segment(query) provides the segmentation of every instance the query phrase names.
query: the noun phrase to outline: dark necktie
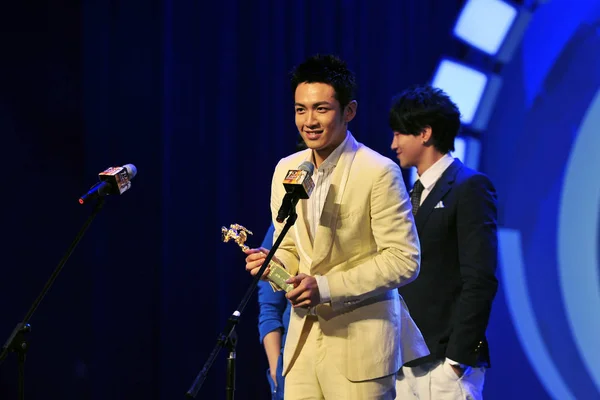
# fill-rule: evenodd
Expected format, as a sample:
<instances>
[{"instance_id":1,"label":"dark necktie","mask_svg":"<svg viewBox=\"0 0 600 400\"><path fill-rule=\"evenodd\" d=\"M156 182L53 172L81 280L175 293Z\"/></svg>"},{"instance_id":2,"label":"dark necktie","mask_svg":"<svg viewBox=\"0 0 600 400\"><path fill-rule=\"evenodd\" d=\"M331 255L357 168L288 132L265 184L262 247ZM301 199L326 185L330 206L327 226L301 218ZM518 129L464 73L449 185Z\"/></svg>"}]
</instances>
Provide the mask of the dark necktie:
<instances>
[{"instance_id":1,"label":"dark necktie","mask_svg":"<svg viewBox=\"0 0 600 400\"><path fill-rule=\"evenodd\" d=\"M410 196L412 207L412 212L415 217L420 206L421 195L424 189L424 187L420 181L421 180L417 180L414 184L413 188L410 194Z\"/></svg>"}]
</instances>

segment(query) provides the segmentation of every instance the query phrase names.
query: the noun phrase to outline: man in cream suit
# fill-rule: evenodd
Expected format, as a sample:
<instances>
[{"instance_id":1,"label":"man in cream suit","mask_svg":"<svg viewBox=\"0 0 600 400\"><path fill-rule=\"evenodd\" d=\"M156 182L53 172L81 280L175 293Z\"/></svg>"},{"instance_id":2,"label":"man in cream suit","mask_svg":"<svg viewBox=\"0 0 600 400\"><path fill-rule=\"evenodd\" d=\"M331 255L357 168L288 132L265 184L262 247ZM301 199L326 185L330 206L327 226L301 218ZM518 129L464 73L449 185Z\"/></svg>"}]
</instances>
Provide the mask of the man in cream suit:
<instances>
[{"instance_id":1,"label":"man in cream suit","mask_svg":"<svg viewBox=\"0 0 600 400\"><path fill-rule=\"evenodd\" d=\"M418 238L412 215L410 202L399 168L395 163L357 142L346 128L356 114L355 77L338 57L316 55L295 68L292 78L292 86L295 96L296 125L308 148L283 159L278 163L273 176L271 203L276 239L285 225L274 221L286 192L282 182L287 171L308 160L316 166L313 176L315 187L309 199L300 200L296 208L298 219L283 240L274 258L285 266L294 277L289 281L296 287L285 296L293 304L284 354L285 400L320 399L333 400L394 399L396 373L404 362L429 354L424 341L396 289L414 280L418 275L420 258ZM255 275L269 252L263 248L247 250L246 269Z\"/></svg>"}]
</instances>

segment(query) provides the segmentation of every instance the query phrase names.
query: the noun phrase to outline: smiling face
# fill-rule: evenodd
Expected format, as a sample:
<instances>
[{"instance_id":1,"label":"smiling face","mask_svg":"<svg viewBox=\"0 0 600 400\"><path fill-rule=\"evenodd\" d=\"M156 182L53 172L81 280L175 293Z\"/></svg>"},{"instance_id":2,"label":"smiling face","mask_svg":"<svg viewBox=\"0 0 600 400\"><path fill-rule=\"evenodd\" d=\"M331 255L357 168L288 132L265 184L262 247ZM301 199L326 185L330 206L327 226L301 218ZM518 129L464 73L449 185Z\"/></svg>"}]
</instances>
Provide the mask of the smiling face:
<instances>
[{"instance_id":1,"label":"smiling face","mask_svg":"<svg viewBox=\"0 0 600 400\"><path fill-rule=\"evenodd\" d=\"M423 153L424 148L422 136L420 135L403 134L399 132L394 132L391 149L395 151L398 159L402 168L409 168L418 165Z\"/></svg>"},{"instance_id":2,"label":"smiling face","mask_svg":"<svg viewBox=\"0 0 600 400\"><path fill-rule=\"evenodd\" d=\"M343 111L339 102L336 98L334 88L330 85L323 83L305 83L298 84L295 93L295 119L297 128L308 148L313 150L317 167L343 142L346 136L348 122L355 117L357 105L356 101L350 102Z\"/></svg>"}]
</instances>

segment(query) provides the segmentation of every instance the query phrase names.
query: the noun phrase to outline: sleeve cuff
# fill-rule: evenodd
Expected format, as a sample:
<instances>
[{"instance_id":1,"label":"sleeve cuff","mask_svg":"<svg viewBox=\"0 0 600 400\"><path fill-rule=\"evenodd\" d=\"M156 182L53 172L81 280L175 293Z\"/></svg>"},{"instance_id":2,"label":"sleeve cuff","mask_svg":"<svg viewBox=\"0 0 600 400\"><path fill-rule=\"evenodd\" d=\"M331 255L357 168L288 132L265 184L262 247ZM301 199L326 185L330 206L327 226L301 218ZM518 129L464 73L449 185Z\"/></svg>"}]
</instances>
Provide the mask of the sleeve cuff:
<instances>
[{"instance_id":1,"label":"sleeve cuff","mask_svg":"<svg viewBox=\"0 0 600 400\"><path fill-rule=\"evenodd\" d=\"M319 291L320 297L320 304L327 303L331 301L331 298L329 286L328 282L327 277L319 275L315 275L315 277Z\"/></svg>"},{"instance_id":2,"label":"sleeve cuff","mask_svg":"<svg viewBox=\"0 0 600 400\"><path fill-rule=\"evenodd\" d=\"M446 362L451 365L458 366L461 368L465 369L467 366L458 362L455 361L451 359L446 357Z\"/></svg>"},{"instance_id":3,"label":"sleeve cuff","mask_svg":"<svg viewBox=\"0 0 600 400\"><path fill-rule=\"evenodd\" d=\"M462 368L462 364L451 359L446 357L446 362L450 364L450 365L461 366Z\"/></svg>"}]
</instances>

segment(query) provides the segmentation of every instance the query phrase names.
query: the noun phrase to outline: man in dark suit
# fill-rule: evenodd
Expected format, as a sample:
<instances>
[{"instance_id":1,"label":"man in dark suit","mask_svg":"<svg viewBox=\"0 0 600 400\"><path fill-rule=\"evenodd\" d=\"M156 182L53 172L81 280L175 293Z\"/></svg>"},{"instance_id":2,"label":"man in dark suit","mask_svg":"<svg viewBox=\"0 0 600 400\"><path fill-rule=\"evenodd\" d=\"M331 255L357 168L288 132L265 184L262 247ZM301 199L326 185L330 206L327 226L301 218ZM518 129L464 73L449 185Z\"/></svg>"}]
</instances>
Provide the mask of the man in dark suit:
<instances>
[{"instance_id":1,"label":"man in dark suit","mask_svg":"<svg viewBox=\"0 0 600 400\"><path fill-rule=\"evenodd\" d=\"M497 262L497 218L496 191L487 176L469 168L450 155L460 127L460 113L457 107L442 90L428 86L414 86L395 97L390 112L390 126L395 134L391 145L403 168L416 167L418 178L410 194L422 251L421 272L414 282L399 289L415 322L422 332L431 354L405 364L397 376L397 398L427 400L481 399L485 370L491 366L485 334L498 283L495 274Z\"/></svg>"}]
</instances>

